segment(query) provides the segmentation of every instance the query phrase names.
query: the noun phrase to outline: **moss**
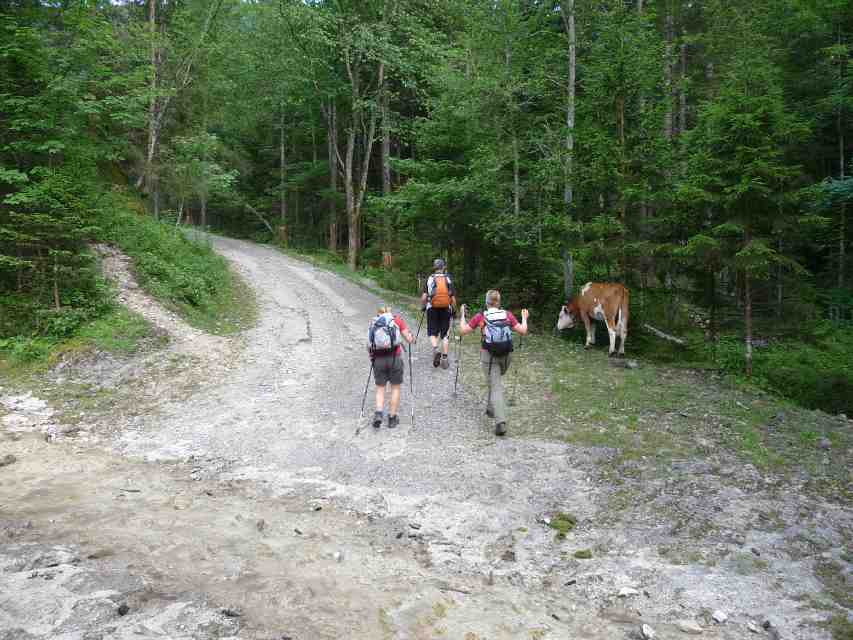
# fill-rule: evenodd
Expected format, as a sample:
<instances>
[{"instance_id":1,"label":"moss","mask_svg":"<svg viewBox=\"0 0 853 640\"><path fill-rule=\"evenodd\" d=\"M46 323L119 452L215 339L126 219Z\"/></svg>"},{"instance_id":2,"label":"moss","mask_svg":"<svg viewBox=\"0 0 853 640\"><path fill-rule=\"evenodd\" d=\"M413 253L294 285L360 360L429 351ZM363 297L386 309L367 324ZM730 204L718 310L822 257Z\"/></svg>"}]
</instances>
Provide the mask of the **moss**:
<instances>
[{"instance_id":1,"label":"moss","mask_svg":"<svg viewBox=\"0 0 853 640\"><path fill-rule=\"evenodd\" d=\"M576 527L577 523L576 517L570 514L559 512L552 516L549 525L552 529L556 530L556 539L565 539L567 534Z\"/></svg>"},{"instance_id":2,"label":"moss","mask_svg":"<svg viewBox=\"0 0 853 640\"><path fill-rule=\"evenodd\" d=\"M573 556L577 559L587 560L588 559L592 559L593 555L590 549L577 550L579 551L574 552Z\"/></svg>"}]
</instances>

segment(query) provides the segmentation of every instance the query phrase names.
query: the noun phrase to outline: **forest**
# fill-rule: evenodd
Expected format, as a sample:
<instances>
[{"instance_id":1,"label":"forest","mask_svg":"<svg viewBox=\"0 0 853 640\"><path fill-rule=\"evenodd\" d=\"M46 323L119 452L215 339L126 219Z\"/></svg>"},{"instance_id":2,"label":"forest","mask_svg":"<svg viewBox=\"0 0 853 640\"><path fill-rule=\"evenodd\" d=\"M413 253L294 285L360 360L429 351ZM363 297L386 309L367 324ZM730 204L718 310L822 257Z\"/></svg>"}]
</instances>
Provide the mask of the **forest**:
<instances>
[{"instance_id":1,"label":"forest","mask_svg":"<svg viewBox=\"0 0 853 640\"><path fill-rule=\"evenodd\" d=\"M211 267L205 249L183 239L186 225L263 242L368 276L387 289L414 294L436 255L445 257L465 301L476 303L487 288L499 288L511 308L531 307L535 331L550 332L569 290L591 280L623 282L631 291L630 351L682 366L715 368L789 397L808 407L853 413L853 276L848 209L853 209L853 67L853 4L846 0L66 0L7 0L0 9L0 357L23 360L42 356L112 310L113 299L97 268L93 242L115 243L133 256L139 277L160 299L196 311L221 304L222 289L235 286L224 262ZM684 346L654 336L647 326L680 340ZM567 257L573 261L572 283L563 278Z\"/></svg>"}]
</instances>

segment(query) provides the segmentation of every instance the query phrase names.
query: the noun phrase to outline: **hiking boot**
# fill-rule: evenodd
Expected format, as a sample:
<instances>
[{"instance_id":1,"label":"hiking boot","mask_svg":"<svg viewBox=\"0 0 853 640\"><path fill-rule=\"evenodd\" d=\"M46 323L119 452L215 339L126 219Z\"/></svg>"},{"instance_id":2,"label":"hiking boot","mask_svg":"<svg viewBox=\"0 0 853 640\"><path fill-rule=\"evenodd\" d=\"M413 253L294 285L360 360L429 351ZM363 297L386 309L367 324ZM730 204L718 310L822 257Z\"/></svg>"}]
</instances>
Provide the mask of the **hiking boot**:
<instances>
[{"instance_id":1,"label":"hiking boot","mask_svg":"<svg viewBox=\"0 0 853 640\"><path fill-rule=\"evenodd\" d=\"M495 434L498 436L502 436L506 434L506 424L505 422L501 422L496 424L495 430Z\"/></svg>"},{"instance_id":2,"label":"hiking boot","mask_svg":"<svg viewBox=\"0 0 853 640\"><path fill-rule=\"evenodd\" d=\"M437 349L434 353L433 358L433 366L437 368L440 364L441 356L442 355Z\"/></svg>"},{"instance_id":3,"label":"hiking boot","mask_svg":"<svg viewBox=\"0 0 853 640\"><path fill-rule=\"evenodd\" d=\"M389 416L388 421L388 428L396 428L399 424L399 416L395 415L391 416Z\"/></svg>"},{"instance_id":4,"label":"hiking boot","mask_svg":"<svg viewBox=\"0 0 853 640\"><path fill-rule=\"evenodd\" d=\"M449 359L447 354L442 354L440 364L441 368L445 370L449 368Z\"/></svg>"},{"instance_id":5,"label":"hiking boot","mask_svg":"<svg viewBox=\"0 0 853 640\"><path fill-rule=\"evenodd\" d=\"M375 428L380 428L383 418L383 412L379 411L376 411L373 418L372 425Z\"/></svg>"}]
</instances>

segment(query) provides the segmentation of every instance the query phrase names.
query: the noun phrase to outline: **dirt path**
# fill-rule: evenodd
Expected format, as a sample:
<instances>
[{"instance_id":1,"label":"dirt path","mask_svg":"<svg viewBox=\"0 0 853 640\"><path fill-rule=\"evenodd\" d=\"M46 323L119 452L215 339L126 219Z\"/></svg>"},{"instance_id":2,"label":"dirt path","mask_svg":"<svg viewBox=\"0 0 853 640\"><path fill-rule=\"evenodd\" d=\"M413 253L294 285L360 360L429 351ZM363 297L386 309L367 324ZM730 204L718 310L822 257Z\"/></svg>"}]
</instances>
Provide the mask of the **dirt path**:
<instances>
[{"instance_id":1,"label":"dirt path","mask_svg":"<svg viewBox=\"0 0 853 640\"><path fill-rule=\"evenodd\" d=\"M804 594L824 594L829 587L818 579L814 562L841 563L840 588L849 587L850 510L804 497L791 497L751 469L706 477L684 490L693 467L683 467L679 491L670 491L671 512L654 506L668 491L666 483L656 485L648 504L613 505L614 487L602 481L600 468L612 453L528 437L494 438L483 416L479 387L469 383L453 398L453 372L431 368L425 339L415 348L415 425L408 419L412 398L404 394L401 429L354 432L368 368L363 346L367 323L380 300L349 282L261 246L217 237L213 242L257 292L260 323L235 343L192 354L193 392L170 394L135 415L125 408L91 426L89 439L48 444L25 428L7 429L3 445L18 461L0 471L0 517L10 543L0 546L0 638L226 637L253 638L489 638L631 638L649 624L658 638L685 637L695 624L715 638L764 637L829 638L828 630L813 624L827 616L803 603ZM811 541L818 530L823 547L796 558L783 543L797 533L756 522L759 513L778 514ZM558 512L570 512L579 522L563 541L546 522ZM700 539L688 529L692 516L720 534ZM579 550L592 550L592 560L574 557ZM224 354L243 348L237 361Z\"/></svg>"}]
</instances>

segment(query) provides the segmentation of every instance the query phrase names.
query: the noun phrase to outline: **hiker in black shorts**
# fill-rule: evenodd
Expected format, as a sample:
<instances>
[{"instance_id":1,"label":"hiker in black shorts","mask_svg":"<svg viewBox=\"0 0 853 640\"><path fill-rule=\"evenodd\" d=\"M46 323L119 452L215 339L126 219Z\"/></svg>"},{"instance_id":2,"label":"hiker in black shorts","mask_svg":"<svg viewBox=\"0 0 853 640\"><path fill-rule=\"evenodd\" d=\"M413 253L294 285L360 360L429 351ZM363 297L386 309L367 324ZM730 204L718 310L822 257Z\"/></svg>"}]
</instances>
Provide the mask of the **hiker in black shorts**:
<instances>
[{"instance_id":1,"label":"hiker in black shorts","mask_svg":"<svg viewBox=\"0 0 853 640\"><path fill-rule=\"evenodd\" d=\"M373 363L372 368L376 385L375 396L375 410L372 422L374 428L381 427L386 396L386 385L390 387L390 397L388 401L388 428L396 428L399 424L398 410L404 373L403 351L402 344L403 340L411 344L414 338L403 319L386 306L381 306L378 310L377 315L371 322L368 332L368 350Z\"/></svg>"},{"instance_id":2,"label":"hiker in black shorts","mask_svg":"<svg viewBox=\"0 0 853 640\"><path fill-rule=\"evenodd\" d=\"M421 298L427 317L427 331L433 350L433 362L434 368L440 366L444 369L449 368L448 352L449 348L448 334L453 311L456 304L455 291L451 278L446 272L446 266L443 259L437 258L434 262L433 267L434 271L427 280ZM440 338L442 342L441 349L437 346Z\"/></svg>"}]
</instances>

